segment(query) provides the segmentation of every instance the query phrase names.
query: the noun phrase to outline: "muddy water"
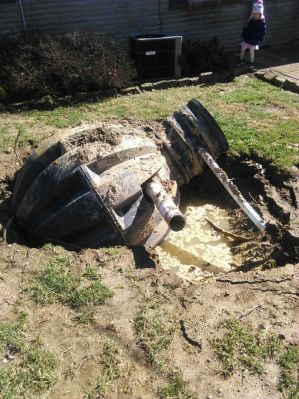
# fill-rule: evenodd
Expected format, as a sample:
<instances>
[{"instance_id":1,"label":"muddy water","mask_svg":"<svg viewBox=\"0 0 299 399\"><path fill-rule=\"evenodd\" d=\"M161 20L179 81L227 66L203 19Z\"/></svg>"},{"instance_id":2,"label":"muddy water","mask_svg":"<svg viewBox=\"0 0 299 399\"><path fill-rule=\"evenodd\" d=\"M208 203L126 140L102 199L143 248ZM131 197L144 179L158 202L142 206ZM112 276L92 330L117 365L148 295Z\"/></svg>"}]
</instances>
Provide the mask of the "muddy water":
<instances>
[{"instance_id":1,"label":"muddy water","mask_svg":"<svg viewBox=\"0 0 299 399\"><path fill-rule=\"evenodd\" d=\"M162 268L174 270L177 275L190 282L198 281L211 276L217 273L230 271L232 268L232 255L230 249L229 242L212 227L206 220L207 219L214 223L218 227L226 231L230 230L228 214L225 209L215 205L194 200L184 205L184 212L186 219L186 227L179 232L175 232L171 231L161 244L156 249L158 253Z\"/></svg>"}]
</instances>

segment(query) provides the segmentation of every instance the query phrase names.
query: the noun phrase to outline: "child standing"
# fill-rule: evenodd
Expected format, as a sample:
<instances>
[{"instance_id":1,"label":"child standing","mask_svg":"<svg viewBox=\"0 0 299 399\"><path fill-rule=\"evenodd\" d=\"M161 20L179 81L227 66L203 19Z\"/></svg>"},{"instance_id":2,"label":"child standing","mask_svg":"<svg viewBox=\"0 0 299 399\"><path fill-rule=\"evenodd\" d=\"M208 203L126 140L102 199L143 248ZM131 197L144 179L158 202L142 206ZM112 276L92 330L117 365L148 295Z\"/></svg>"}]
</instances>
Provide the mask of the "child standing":
<instances>
[{"instance_id":1,"label":"child standing","mask_svg":"<svg viewBox=\"0 0 299 399\"><path fill-rule=\"evenodd\" d=\"M250 58L249 68L254 68L254 55L255 50L258 50L261 43L264 37L265 33L265 22L264 13L263 0L257 0L253 5L252 12L250 17L243 29L242 34L243 40L241 44L240 63L236 66L241 66L245 64L244 58L246 49L250 50L249 51L249 60Z\"/></svg>"}]
</instances>

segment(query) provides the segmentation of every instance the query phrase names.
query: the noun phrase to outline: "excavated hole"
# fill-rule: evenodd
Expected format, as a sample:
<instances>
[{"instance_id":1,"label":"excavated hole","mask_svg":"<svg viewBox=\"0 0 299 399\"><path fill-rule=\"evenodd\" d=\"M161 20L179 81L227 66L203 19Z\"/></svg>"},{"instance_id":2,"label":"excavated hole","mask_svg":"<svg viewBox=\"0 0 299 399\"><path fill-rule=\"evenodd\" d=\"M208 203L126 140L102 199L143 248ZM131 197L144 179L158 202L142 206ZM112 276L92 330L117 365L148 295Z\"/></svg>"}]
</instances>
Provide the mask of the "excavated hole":
<instances>
[{"instance_id":1,"label":"excavated hole","mask_svg":"<svg viewBox=\"0 0 299 399\"><path fill-rule=\"evenodd\" d=\"M233 257L230 242L224 235L219 233L209 224L208 220L222 229L226 231L230 230L228 211L220 205L213 204L212 202L206 202L189 194L184 194L182 209L186 218L186 225L184 229L179 232L171 231L160 245L156 249L158 253L160 262L163 268L173 270L181 277L189 281L197 281L213 275L215 273L232 271Z\"/></svg>"},{"instance_id":2,"label":"excavated hole","mask_svg":"<svg viewBox=\"0 0 299 399\"><path fill-rule=\"evenodd\" d=\"M233 158L223 157L220 161L221 166L240 189L244 196L268 223L267 234L263 234L257 229L229 195L212 172L207 170L199 176L193 179L190 184L181 191L181 207L187 221L185 229L179 232L171 231L160 245L156 249L161 266L165 269L172 270L181 277L190 282L198 281L218 273L236 270L248 271L255 267L270 268L298 262L299 253L297 208L296 187L296 177L286 174L282 174L270 163L260 158L249 158L245 156Z\"/></svg>"},{"instance_id":3,"label":"excavated hole","mask_svg":"<svg viewBox=\"0 0 299 399\"><path fill-rule=\"evenodd\" d=\"M268 268L298 263L299 259L299 223L297 215L298 211L298 176L280 173L272 164L261 158L241 156L235 158L224 156L219 161L220 165L227 173L247 199L268 223L267 236L263 236L239 208L214 175L208 170L192 180L188 186L181 188L181 198L182 209L186 216L187 222L185 229L179 232L170 232L164 241L155 250L158 254L158 261L164 269L172 269L180 276L188 281L197 281L221 272L228 272L232 270L248 271L256 267ZM15 242L30 246L24 239L14 224L10 223L12 214L11 200L13 181L1 180L0 224L8 227L2 231L9 244Z\"/></svg>"}]
</instances>

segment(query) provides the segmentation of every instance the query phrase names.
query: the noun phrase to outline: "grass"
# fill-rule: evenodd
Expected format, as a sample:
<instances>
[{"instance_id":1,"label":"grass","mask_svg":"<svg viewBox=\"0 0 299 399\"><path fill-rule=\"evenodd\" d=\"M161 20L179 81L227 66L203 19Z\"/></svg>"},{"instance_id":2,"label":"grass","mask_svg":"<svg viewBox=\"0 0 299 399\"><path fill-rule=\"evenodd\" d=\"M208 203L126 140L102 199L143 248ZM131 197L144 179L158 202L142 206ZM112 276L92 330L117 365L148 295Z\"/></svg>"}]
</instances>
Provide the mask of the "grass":
<instances>
[{"instance_id":1,"label":"grass","mask_svg":"<svg viewBox=\"0 0 299 399\"><path fill-rule=\"evenodd\" d=\"M191 399L195 397L194 394L191 393L186 390L186 387L184 382L179 374L180 373L173 372L169 374L169 383L159 389L159 395L160 399Z\"/></svg>"},{"instance_id":2,"label":"grass","mask_svg":"<svg viewBox=\"0 0 299 399\"><path fill-rule=\"evenodd\" d=\"M253 334L248 327L233 319L225 322L223 326L226 331L223 338L215 340L212 344L216 354L222 363L223 367L222 372L225 376L231 375L235 370L240 368L245 369L252 373L262 373L264 369L263 365L265 360L272 358L281 350L282 344L278 337L271 335Z\"/></svg>"},{"instance_id":3,"label":"grass","mask_svg":"<svg viewBox=\"0 0 299 399\"><path fill-rule=\"evenodd\" d=\"M99 252L100 258L100 262L104 263L107 261L114 261L123 255L125 248L126 247L120 246L112 246L110 247L104 247L100 248Z\"/></svg>"},{"instance_id":4,"label":"grass","mask_svg":"<svg viewBox=\"0 0 299 399\"><path fill-rule=\"evenodd\" d=\"M15 353L19 352L23 349L24 345L23 333L26 320L26 316L24 313L20 313L20 314L16 320L11 322L5 322L1 324L0 333L0 350L9 349L10 352Z\"/></svg>"},{"instance_id":5,"label":"grass","mask_svg":"<svg viewBox=\"0 0 299 399\"><path fill-rule=\"evenodd\" d=\"M0 271L5 272L9 271L13 268L14 262L11 260L6 259L2 259L1 261L0 259Z\"/></svg>"},{"instance_id":6,"label":"grass","mask_svg":"<svg viewBox=\"0 0 299 399\"><path fill-rule=\"evenodd\" d=\"M13 130L7 126L0 127L0 150L4 151L14 147L17 136L20 131L20 133L17 144L19 146L30 145L35 148L41 141L42 137L38 138L37 135L33 134L29 132L26 126L22 124L17 123L13 126Z\"/></svg>"},{"instance_id":7,"label":"grass","mask_svg":"<svg viewBox=\"0 0 299 399\"><path fill-rule=\"evenodd\" d=\"M278 365L280 369L280 375L279 382L277 386L278 390L284 393L285 397L292 399L299 399L299 385L297 372L299 363L299 345L289 345L285 348L279 337L273 334L253 333L248 327L236 320L232 319L225 322L222 326L225 330L224 336L212 342L215 353L222 364L222 374L227 377L233 374L236 370L243 369L247 370L253 374L260 374L264 372L265 363L270 359Z\"/></svg>"},{"instance_id":8,"label":"grass","mask_svg":"<svg viewBox=\"0 0 299 399\"><path fill-rule=\"evenodd\" d=\"M108 390L111 383L119 377L120 373L119 367L120 357L120 353L117 346L115 342L109 339L105 344L101 356L101 372L96 384L87 394L86 399L95 399L104 397Z\"/></svg>"},{"instance_id":9,"label":"grass","mask_svg":"<svg viewBox=\"0 0 299 399\"><path fill-rule=\"evenodd\" d=\"M139 344L146 353L149 363L157 369L162 369L164 366L164 362L161 357L161 352L165 349L167 349L173 337L174 329L172 326L168 327L163 324L161 320L161 317L158 311L147 306L142 306L136 316L135 321L135 330L139 340Z\"/></svg>"},{"instance_id":10,"label":"grass","mask_svg":"<svg viewBox=\"0 0 299 399\"><path fill-rule=\"evenodd\" d=\"M38 340L28 342L26 332L26 315L22 312L15 321L0 323L0 349L10 355L11 361L5 366L0 369L0 396L4 399L10 399L24 397L30 394L35 396L45 391L52 384L56 381L57 377L55 373L55 369L57 365L56 357L51 353L43 348L41 344Z\"/></svg>"},{"instance_id":11,"label":"grass","mask_svg":"<svg viewBox=\"0 0 299 399\"><path fill-rule=\"evenodd\" d=\"M59 302L67 305L76 310L76 314L75 318L77 322L86 323L93 320L95 311L97 307L105 303L113 294L110 289L103 285L97 272L92 266L87 265L82 276L76 277L72 270L72 258L69 254L60 253L52 257L46 266L45 270L40 274L31 279L26 289L30 294L35 303L42 305L47 305L55 302Z\"/></svg>"},{"instance_id":12,"label":"grass","mask_svg":"<svg viewBox=\"0 0 299 399\"><path fill-rule=\"evenodd\" d=\"M215 117L222 128L229 142L231 151L249 153L253 151L262 156L272 159L277 166L284 168L291 166L299 162L298 149L294 144L299 143L299 133L297 128L299 120L299 102L298 95L285 91L252 77L242 76L229 83L221 83L206 87L200 86L195 86L148 92L131 96L123 96L94 103L81 104L68 107L60 107L52 111L31 111L24 114L36 122L61 128L69 127L83 121L90 121L98 119L107 119L121 117L129 117L141 120L160 120L170 115L192 98L198 98Z\"/></svg>"},{"instance_id":13,"label":"grass","mask_svg":"<svg viewBox=\"0 0 299 399\"><path fill-rule=\"evenodd\" d=\"M281 369L281 373L280 378L278 385L278 389L286 395L290 399L299 399L299 383L298 378L299 356L299 345L290 345L284 352L281 356L279 360L279 364Z\"/></svg>"},{"instance_id":14,"label":"grass","mask_svg":"<svg viewBox=\"0 0 299 399\"><path fill-rule=\"evenodd\" d=\"M167 326L163 324L161 315L155 307L147 305L143 305L139 310L136 316L134 325L136 334L138 338L139 344L146 354L149 365L153 367L155 371L161 373L168 381L168 383L158 389L158 394L161 399L187 399L192 398L195 396L187 391L186 385L178 372L172 370L169 364L163 357L163 353L169 346L172 340L175 329L173 326Z\"/></svg>"},{"instance_id":15,"label":"grass","mask_svg":"<svg viewBox=\"0 0 299 399\"><path fill-rule=\"evenodd\" d=\"M212 86L195 86L147 92L136 95L112 98L93 103L78 104L68 107L59 107L51 111L25 111L20 114L20 118L27 117L29 126L38 125L41 132L40 126L45 125L53 126L60 129L76 125L82 122L98 120L100 115L100 120L123 117L141 120L162 120L184 105L192 98L196 98L201 101L214 116L223 130L228 140L232 153L243 152L248 154L254 152L271 160L280 168L286 168L299 163L298 149L299 133L297 128L299 121L299 102L298 95L280 89L253 77L244 76L236 78L233 82L216 84ZM4 149L13 144L15 137L8 134L6 126L0 130L0 149ZM26 130L26 134L21 135L19 144L30 141L30 132ZM37 138L31 138L36 142Z\"/></svg>"},{"instance_id":16,"label":"grass","mask_svg":"<svg viewBox=\"0 0 299 399\"><path fill-rule=\"evenodd\" d=\"M95 316L96 310L93 308L91 308L89 307L76 312L75 316L74 317L74 321L78 323L76 324L89 324L95 321Z\"/></svg>"},{"instance_id":17,"label":"grass","mask_svg":"<svg viewBox=\"0 0 299 399\"><path fill-rule=\"evenodd\" d=\"M46 266L46 270L30 281L30 285L26 289L26 291L30 292L31 296L36 303L42 305L47 305L56 302L60 302L65 303L69 302L71 296L78 286L78 282L75 276L70 271L72 257L63 254L59 254L52 257Z\"/></svg>"}]
</instances>

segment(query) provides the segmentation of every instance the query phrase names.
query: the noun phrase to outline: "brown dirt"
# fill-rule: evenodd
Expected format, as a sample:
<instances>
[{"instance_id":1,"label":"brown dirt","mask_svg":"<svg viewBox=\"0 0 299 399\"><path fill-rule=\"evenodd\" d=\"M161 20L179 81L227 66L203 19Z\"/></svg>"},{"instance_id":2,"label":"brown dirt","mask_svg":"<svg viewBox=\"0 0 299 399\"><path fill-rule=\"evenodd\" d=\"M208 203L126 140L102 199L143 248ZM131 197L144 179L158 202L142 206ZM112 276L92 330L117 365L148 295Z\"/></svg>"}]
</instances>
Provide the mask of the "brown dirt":
<instances>
[{"instance_id":1,"label":"brown dirt","mask_svg":"<svg viewBox=\"0 0 299 399\"><path fill-rule=\"evenodd\" d=\"M199 195L205 196L215 202L225 203L231 214L232 233L250 238L249 242L232 242L235 255L236 271L216 276L195 284L186 283L173 272L164 270L159 265L155 253L150 254L139 248L132 250L123 247L120 255L107 256L103 250L85 250L78 253L73 252L73 267L76 272L87 264L95 265L99 270L104 283L114 291L114 296L98 309L94 322L87 326L83 326L73 321L74 311L65 305L57 304L42 307L34 305L23 289L33 272L40 270L57 249L53 248L29 248L17 233L10 244L2 238L0 244L0 304L2 321L13 319L15 306L28 312L30 336L39 338L59 359L58 381L41 397L83 399L96 383L101 373L101 362L103 346L108 339L115 341L120 351L119 365L119 376L110 385L105 398L157 398L159 388L167 383L166 379L147 362L145 353L140 346L134 327L134 321L139 308L146 303L160 310L163 324L175 326L175 332L169 348L160 354L166 359L168 367L179 371L191 391L195 392L195 398L256 399L283 399L282 394L277 391L278 369L271 360L266 366L266 372L260 376L239 371L225 380L219 372L220 365L212 350L210 341L222 335L219 325L222 321L239 316L255 306L260 306L242 319L253 331L266 330L282 335L286 344L298 341L298 318L296 314L298 303L298 275L296 269L298 265L298 193L296 175L278 175L273 166L260 159L249 159L245 157L234 159L225 157L221 162L226 171L251 203L258 208L270 223L268 238L262 239L253 232L251 223L242 215L231 200L214 181L212 176L204 174L192 181L189 189L196 189ZM0 223L5 227L11 214L11 195L15 173L19 167L13 152L2 156L0 162ZM192 345L186 335L202 345ZM25 157L29 152L28 147L20 153ZM148 130L156 127L148 124Z\"/></svg>"},{"instance_id":2,"label":"brown dirt","mask_svg":"<svg viewBox=\"0 0 299 399\"><path fill-rule=\"evenodd\" d=\"M81 146L88 143L98 142L107 143L112 146L116 146L120 142L121 136L114 131L110 130L107 128L103 129L100 125L99 127L89 130L81 132L78 134L73 135L67 140L66 144L74 147Z\"/></svg>"}]
</instances>

